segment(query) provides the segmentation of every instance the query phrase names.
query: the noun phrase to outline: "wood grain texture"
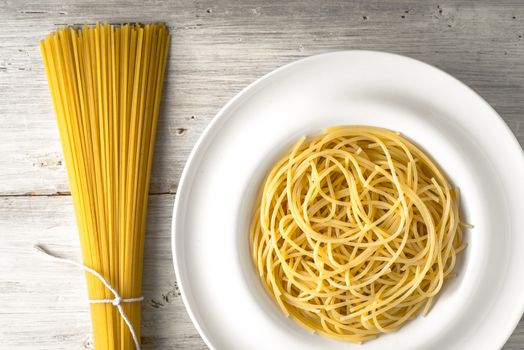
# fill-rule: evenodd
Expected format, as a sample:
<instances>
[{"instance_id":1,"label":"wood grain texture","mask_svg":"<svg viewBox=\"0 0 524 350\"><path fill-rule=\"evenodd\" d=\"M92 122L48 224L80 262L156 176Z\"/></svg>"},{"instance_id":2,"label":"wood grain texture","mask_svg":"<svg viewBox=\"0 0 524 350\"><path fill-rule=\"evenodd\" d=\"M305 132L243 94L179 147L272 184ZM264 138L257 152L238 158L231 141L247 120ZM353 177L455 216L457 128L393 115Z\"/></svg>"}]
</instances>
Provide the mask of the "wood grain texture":
<instances>
[{"instance_id":1,"label":"wood grain texture","mask_svg":"<svg viewBox=\"0 0 524 350\"><path fill-rule=\"evenodd\" d=\"M44 262L31 252L33 242L48 242L49 247L70 257L79 257L78 242L55 120L37 42L46 34L61 25L94 23L98 20L116 23L135 21L165 21L173 36L153 172L144 271L144 295L143 342L146 349L182 348L197 349L205 347L186 314L177 291L170 250L170 225L172 206L183 165L197 139L216 112L243 87L262 75L284 64L309 55L338 50L353 49L381 50L407 55L434 65L452 74L480 93L502 116L523 146L524 139L524 4L520 1L365 1L233 1L106 0L102 1L30 1L0 0L0 222L0 337L4 349L78 349L90 347L90 327L83 274L71 268ZM503 349L524 349L524 322L521 322Z\"/></svg>"}]
</instances>

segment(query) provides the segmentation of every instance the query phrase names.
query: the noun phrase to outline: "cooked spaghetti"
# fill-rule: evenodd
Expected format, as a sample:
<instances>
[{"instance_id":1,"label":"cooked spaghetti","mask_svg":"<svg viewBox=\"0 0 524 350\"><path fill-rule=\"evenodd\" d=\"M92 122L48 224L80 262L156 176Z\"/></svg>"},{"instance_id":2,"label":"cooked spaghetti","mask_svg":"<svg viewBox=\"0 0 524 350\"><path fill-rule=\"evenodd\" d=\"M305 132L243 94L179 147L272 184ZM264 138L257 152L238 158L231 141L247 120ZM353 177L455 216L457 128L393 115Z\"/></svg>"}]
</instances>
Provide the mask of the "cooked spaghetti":
<instances>
[{"instance_id":1,"label":"cooked spaghetti","mask_svg":"<svg viewBox=\"0 0 524 350\"><path fill-rule=\"evenodd\" d=\"M427 313L446 279L452 275L458 252L463 249L458 193L434 162L412 143L397 133L381 128L361 126L346 126L327 129L325 133L308 140L302 138L271 170L261 190L250 232L251 254L265 287L284 313L308 329L335 339L360 342L375 338L378 334L394 331L422 310Z\"/></svg>"},{"instance_id":2,"label":"cooked spaghetti","mask_svg":"<svg viewBox=\"0 0 524 350\"><path fill-rule=\"evenodd\" d=\"M169 39L167 28L161 24L116 26L99 24L94 27L85 25L82 29L64 28L47 36L40 44L55 109L77 222L84 264L100 273L120 294L122 298L141 297L143 251L148 195L153 154ZM91 304L91 311L95 349L129 349L134 347L130 332L116 308L110 304ZM113 299L112 293L94 276L86 274L89 299ZM124 303L123 308L139 338L141 304L137 303Z\"/></svg>"}]
</instances>

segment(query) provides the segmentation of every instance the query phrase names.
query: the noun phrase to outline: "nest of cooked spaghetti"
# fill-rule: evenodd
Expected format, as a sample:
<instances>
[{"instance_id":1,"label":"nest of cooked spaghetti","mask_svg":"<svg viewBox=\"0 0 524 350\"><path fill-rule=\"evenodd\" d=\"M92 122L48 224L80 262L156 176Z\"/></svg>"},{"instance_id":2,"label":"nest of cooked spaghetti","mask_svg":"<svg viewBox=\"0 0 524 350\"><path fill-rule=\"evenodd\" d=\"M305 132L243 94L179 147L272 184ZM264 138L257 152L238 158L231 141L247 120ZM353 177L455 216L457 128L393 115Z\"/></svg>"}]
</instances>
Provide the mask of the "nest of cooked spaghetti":
<instances>
[{"instance_id":1,"label":"nest of cooked spaghetti","mask_svg":"<svg viewBox=\"0 0 524 350\"><path fill-rule=\"evenodd\" d=\"M426 154L398 133L375 127L350 126L333 128L309 140L302 138L271 170L261 189L250 233L251 253L264 286L283 312L308 329L336 339L359 342L371 339L382 333L394 331L421 312L427 313L446 279L453 274L457 254L463 247L458 192L439 168Z\"/></svg>"}]
</instances>

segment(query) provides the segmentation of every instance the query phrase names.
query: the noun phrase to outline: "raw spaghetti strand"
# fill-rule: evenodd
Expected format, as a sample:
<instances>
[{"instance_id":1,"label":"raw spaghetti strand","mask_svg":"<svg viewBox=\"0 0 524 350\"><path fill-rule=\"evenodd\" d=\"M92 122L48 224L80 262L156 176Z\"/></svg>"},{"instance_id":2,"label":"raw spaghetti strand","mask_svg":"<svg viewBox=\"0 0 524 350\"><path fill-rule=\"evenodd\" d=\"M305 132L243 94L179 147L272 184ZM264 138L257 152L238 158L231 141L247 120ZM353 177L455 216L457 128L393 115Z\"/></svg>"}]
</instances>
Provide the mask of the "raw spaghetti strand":
<instances>
[{"instance_id":1,"label":"raw spaghetti strand","mask_svg":"<svg viewBox=\"0 0 524 350\"><path fill-rule=\"evenodd\" d=\"M434 163L417 147L397 133L381 128L361 126L345 126L326 129L325 133L308 140L301 138L290 152L273 167L262 186L250 232L251 254L264 285L283 312L308 329L332 338L354 342L363 342L383 333L394 331L421 312L427 313L444 282L453 272L457 255L463 248L458 192Z\"/></svg>"},{"instance_id":2,"label":"raw spaghetti strand","mask_svg":"<svg viewBox=\"0 0 524 350\"><path fill-rule=\"evenodd\" d=\"M114 298L137 300L141 294L143 253L148 195L159 111L169 44L168 28L161 24L135 24L118 26L97 24L79 29L63 28L45 37L40 44L54 106L76 215L84 265L99 273L118 294L114 294L92 273L86 273L89 300L110 300ZM110 303L94 303L91 308L95 349L127 349L135 347L136 339L140 339L140 303L123 303L115 307ZM134 328L136 337L129 332Z\"/></svg>"}]
</instances>

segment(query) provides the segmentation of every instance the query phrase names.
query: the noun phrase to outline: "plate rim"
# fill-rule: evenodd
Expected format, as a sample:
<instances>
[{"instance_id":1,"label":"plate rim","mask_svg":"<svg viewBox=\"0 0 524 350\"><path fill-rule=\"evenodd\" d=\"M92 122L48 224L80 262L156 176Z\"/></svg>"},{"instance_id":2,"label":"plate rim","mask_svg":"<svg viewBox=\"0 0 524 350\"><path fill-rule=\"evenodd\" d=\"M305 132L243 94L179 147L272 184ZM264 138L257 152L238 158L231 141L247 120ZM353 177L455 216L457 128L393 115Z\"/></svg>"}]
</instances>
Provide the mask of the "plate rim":
<instances>
[{"instance_id":1,"label":"plate rim","mask_svg":"<svg viewBox=\"0 0 524 350\"><path fill-rule=\"evenodd\" d=\"M221 121L227 117L227 110L251 90L282 71L303 63L309 61L320 59L326 56L346 54L365 54L396 57L417 64L422 65L431 70L436 71L458 84L473 94L477 100L490 110L504 130L516 150L520 150L519 154L521 164L524 168L524 151L513 132L501 116L479 93L451 74L433 65L405 55L377 50L337 50L309 56L292 61L277 68L261 76L243 88L223 106L219 110L204 129L194 145L186 161L178 184L174 202L171 225L171 248L176 280L185 309L197 331L207 346L211 349L217 349L207 335L193 311L192 306L188 300L180 272L177 250L177 240L176 225L179 218L180 195L185 189L188 177L203 144ZM524 314L524 295L518 302L516 306L519 315L516 319L508 320L505 335L501 335L498 348L502 348L518 325L521 318Z\"/></svg>"}]
</instances>

